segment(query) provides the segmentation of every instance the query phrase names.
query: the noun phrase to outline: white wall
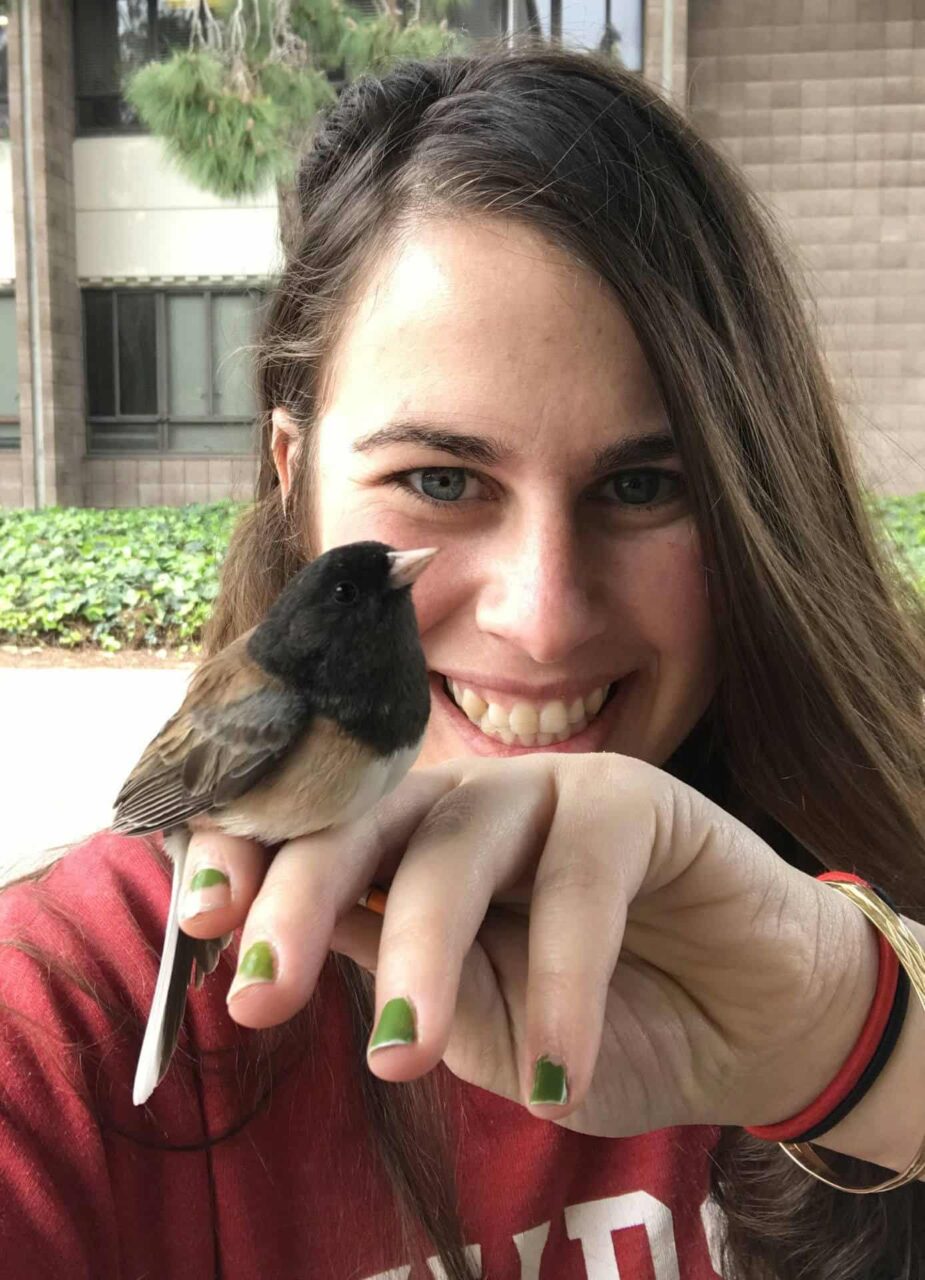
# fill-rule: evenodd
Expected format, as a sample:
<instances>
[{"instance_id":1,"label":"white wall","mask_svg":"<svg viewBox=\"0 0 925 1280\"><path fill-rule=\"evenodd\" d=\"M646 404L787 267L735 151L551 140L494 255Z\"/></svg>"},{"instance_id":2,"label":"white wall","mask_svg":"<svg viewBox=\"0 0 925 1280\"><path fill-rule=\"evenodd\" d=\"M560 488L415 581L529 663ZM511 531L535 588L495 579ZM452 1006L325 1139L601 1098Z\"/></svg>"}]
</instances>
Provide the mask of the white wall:
<instances>
[{"instance_id":1,"label":"white wall","mask_svg":"<svg viewBox=\"0 0 925 1280\"><path fill-rule=\"evenodd\" d=\"M16 276L13 219L13 194L11 144L7 139L0 142L0 284L10 285Z\"/></svg>"},{"instance_id":2,"label":"white wall","mask_svg":"<svg viewBox=\"0 0 925 1280\"><path fill-rule=\"evenodd\" d=\"M177 172L159 140L147 135L76 138L73 145L78 276L82 284L94 281L192 277L265 278L279 272L276 193L272 185L260 196L234 201L224 200L200 190Z\"/></svg>"}]
</instances>

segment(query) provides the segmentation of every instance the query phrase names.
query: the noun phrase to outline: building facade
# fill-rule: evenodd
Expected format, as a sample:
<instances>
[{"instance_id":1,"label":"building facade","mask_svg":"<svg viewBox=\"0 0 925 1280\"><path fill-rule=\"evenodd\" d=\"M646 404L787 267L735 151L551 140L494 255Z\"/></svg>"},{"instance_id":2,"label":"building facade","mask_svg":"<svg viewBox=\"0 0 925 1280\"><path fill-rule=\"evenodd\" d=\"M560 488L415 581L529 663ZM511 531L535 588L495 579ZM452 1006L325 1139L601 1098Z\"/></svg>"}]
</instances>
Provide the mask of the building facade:
<instances>
[{"instance_id":1,"label":"building facade","mask_svg":"<svg viewBox=\"0 0 925 1280\"><path fill-rule=\"evenodd\" d=\"M0 506L177 504L251 495L255 471L254 392L248 354L263 297L280 267L275 190L234 203L202 192L175 172L159 140L140 130L119 90L125 69L187 45L191 12L184 0L14 0L0 34L0 217ZM703 133L737 162L779 223L818 321L870 487L893 494L925 490L925 4L920 0L593 0L561 0L564 41L590 47L601 39L607 14L620 35L622 56L686 110ZM549 32L550 0L473 0L466 21L474 35L498 34L532 20Z\"/></svg>"}]
</instances>

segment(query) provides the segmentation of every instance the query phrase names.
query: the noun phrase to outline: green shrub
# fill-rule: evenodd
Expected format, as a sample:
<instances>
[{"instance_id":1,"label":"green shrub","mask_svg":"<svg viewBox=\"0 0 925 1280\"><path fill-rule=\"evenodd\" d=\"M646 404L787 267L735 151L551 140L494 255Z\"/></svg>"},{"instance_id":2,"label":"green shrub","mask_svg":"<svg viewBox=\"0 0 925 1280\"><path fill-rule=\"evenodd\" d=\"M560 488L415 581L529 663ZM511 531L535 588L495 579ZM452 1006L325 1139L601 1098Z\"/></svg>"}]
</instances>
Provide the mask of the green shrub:
<instances>
[{"instance_id":1,"label":"green shrub","mask_svg":"<svg viewBox=\"0 0 925 1280\"><path fill-rule=\"evenodd\" d=\"M227 501L208 505L113 510L53 508L42 511L0 510L0 643L95 647L112 652L123 648L196 647L217 591L219 567L234 523L244 506ZM897 546L904 567L925 591L925 493L907 498L871 499L871 506L887 534Z\"/></svg>"},{"instance_id":2,"label":"green shrub","mask_svg":"<svg viewBox=\"0 0 925 1280\"><path fill-rule=\"evenodd\" d=\"M925 592L925 492L908 497L900 498L880 498L872 500L871 504L875 514L881 520L883 529L897 547L900 564Z\"/></svg>"},{"instance_id":3,"label":"green shrub","mask_svg":"<svg viewBox=\"0 0 925 1280\"><path fill-rule=\"evenodd\" d=\"M90 646L112 652L123 648L187 647L197 644L217 592L219 566L241 505L227 501L216 504L132 509L51 508L42 511L0 510L0 643Z\"/></svg>"}]
</instances>

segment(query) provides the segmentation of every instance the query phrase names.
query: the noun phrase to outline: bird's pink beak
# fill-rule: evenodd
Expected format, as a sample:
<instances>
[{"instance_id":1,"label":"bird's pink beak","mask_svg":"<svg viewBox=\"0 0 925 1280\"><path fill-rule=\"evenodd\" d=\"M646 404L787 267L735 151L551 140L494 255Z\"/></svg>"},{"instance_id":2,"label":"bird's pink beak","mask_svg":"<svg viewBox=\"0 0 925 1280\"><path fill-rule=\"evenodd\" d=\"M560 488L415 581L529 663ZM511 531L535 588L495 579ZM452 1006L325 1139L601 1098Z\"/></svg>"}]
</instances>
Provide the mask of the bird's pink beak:
<instances>
[{"instance_id":1,"label":"bird's pink beak","mask_svg":"<svg viewBox=\"0 0 925 1280\"><path fill-rule=\"evenodd\" d=\"M393 589L409 586L416 580L438 552L439 548L426 548L407 551L394 551L387 553L391 566L388 581L389 586Z\"/></svg>"}]
</instances>

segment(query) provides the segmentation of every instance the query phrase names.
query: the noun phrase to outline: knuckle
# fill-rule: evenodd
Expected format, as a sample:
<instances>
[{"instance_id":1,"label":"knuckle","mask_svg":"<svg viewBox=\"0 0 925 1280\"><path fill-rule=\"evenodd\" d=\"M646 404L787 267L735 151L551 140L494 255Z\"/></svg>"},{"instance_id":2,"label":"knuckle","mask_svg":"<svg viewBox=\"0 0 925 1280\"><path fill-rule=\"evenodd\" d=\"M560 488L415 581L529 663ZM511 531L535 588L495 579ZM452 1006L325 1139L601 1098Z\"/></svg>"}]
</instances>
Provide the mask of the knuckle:
<instances>
[{"instance_id":1,"label":"knuckle","mask_svg":"<svg viewBox=\"0 0 925 1280\"><path fill-rule=\"evenodd\" d=\"M577 1006L587 1012L592 1002L590 993L594 988L593 977L582 969L567 969L563 966L547 964L530 971L531 994L535 1002L535 1007L545 1023L555 1023L559 1015L573 1011Z\"/></svg>"},{"instance_id":2,"label":"knuckle","mask_svg":"<svg viewBox=\"0 0 925 1280\"><path fill-rule=\"evenodd\" d=\"M323 880L298 870L289 870L285 873L264 883L252 910L252 915L259 915L261 920L268 922L273 921L298 919L300 929L304 928L306 932L318 929L329 920L332 928L335 914L333 899Z\"/></svg>"},{"instance_id":3,"label":"knuckle","mask_svg":"<svg viewBox=\"0 0 925 1280\"><path fill-rule=\"evenodd\" d=\"M387 923L384 929L384 940L390 949L394 948L396 951L422 953L430 955L446 951L450 940L449 921L442 913L430 912L425 915L404 918L397 922Z\"/></svg>"},{"instance_id":4,"label":"knuckle","mask_svg":"<svg viewBox=\"0 0 925 1280\"><path fill-rule=\"evenodd\" d=\"M599 858L595 858L591 852L583 849L574 851L563 859L547 866L540 864L535 879L535 891L556 897L567 896L586 896L591 893L598 894L602 889L613 885L614 879L613 869Z\"/></svg>"},{"instance_id":5,"label":"knuckle","mask_svg":"<svg viewBox=\"0 0 925 1280\"><path fill-rule=\"evenodd\" d=\"M462 784L439 799L423 818L414 835L414 841L436 841L456 838L465 832L471 825L478 806L478 800L474 788L469 784Z\"/></svg>"}]
</instances>

